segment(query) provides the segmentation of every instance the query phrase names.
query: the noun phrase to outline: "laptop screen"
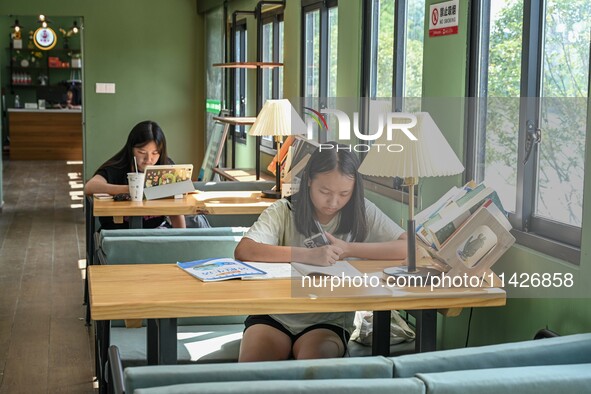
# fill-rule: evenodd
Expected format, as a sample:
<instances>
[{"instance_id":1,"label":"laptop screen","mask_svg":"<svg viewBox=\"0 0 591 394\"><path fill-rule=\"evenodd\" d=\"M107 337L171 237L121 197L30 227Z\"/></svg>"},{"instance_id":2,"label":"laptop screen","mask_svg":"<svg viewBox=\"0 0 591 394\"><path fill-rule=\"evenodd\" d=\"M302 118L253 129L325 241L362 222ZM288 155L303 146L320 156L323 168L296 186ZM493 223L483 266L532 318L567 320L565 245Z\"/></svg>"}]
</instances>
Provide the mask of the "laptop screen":
<instances>
[{"instance_id":1,"label":"laptop screen","mask_svg":"<svg viewBox=\"0 0 591 394\"><path fill-rule=\"evenodd\" d=\"M145 188L147 188L182 182L191 180L193 168L193 164L179 164L175 165L163 165L147 166L145 170Z\"/></svg>"}]
</instances>

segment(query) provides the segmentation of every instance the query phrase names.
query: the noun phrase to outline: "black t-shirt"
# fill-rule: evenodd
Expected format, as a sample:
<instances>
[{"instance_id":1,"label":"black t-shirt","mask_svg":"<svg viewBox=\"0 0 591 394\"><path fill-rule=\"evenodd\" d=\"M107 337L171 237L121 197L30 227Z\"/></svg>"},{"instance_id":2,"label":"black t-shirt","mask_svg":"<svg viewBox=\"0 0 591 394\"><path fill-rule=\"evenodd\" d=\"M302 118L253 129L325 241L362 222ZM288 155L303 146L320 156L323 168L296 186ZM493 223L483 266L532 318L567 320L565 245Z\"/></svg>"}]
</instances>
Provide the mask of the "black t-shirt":
<instances>
[{"instance_id":1,"label":"black t-shirt","mask_svg":"<svg viewBox=\"0 0 591 394\"><path fill-rule=\"evenodd\" d=\"M127 173L131 171L127 168L111 166L97 170L96 175L99 175L106 179L109 184L126 185L128 184ZM101 229L129 229L129 217L124 217L123 223L114 223L113 217L109 216L110 217L99 217L99 221L101 225ZM168 226L168 223L165 216L143 216L143 228L157 228L164 224ZM175 164L170 158L167 164Z\"/></svg>"}]
</instances>

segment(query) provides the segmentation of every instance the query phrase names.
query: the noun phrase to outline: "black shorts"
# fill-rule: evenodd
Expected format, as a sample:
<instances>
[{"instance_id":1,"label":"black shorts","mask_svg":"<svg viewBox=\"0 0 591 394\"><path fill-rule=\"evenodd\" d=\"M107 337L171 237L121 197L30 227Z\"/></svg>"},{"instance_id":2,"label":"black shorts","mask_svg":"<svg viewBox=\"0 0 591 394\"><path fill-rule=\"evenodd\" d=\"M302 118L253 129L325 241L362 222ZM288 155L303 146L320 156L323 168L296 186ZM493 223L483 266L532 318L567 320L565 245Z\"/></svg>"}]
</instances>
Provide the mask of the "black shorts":
<instances>
[{"instance_id":1,"label":"black shorts","mask_svg":"<svg viewBox=\"0 0 591 394\"><path fill-rule=\"evenodd\" d=\"M291 339L292 345L303 335L306 333L316 329L327 329L337 334L344 346L344 354L346 354L348 342L351 334L343 328L335 325L322 323L313 325L308 327L299 333L294 335L280 323L268 315L249 315L245 321L245 331L251 326L258 324L264 324L273 327L286 334Z\"/></svg>"}]
</instances>

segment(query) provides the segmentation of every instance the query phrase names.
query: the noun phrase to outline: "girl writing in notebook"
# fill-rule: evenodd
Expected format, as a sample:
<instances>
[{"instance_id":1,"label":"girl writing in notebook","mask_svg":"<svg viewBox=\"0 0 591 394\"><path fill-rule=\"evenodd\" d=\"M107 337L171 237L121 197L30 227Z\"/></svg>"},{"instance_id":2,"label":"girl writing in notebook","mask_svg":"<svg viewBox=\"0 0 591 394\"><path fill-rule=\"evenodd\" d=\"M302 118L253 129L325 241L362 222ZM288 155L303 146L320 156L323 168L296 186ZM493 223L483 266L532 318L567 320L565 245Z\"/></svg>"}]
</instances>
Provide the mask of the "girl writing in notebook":
<instances>
[{"instance_id":1,"label":"girl writing in notebook","mask_svg":"<svg viewBox=\"0 0 591 394\"><path fill-rule=\"evenodd\" d=\"M289 199L281 199L265 210L238 245L235 251L236 259L247 261L276 262L288 262L293 261L324 266L346 258L375 259L404 259L406 255L406 233L372 203L365 199L361 176L357 170L360 163L356 154L345 150L343 145L330 142L313 153L303 172L298 192ZM342 313L319 313L249 316L245 322L246 327L241 344L239 361L279 360L291 358L299 359L343 357L352 330L354 312ZM318 224L325 233L330 244L313 248L304 247L319 231Z\"/></svg>"},{"instance_id":2,"label":"girl writing in notebook","mask_svg":"<svg viewBox=\"0 0 591 394\"><path fill-rule=\"evenodd\" d=\"M123 148L98 168L93 177L87 181L84 189L85 195L92 195L96 193L105 193L113 195L128 193L129 189L127 178L127 173L136 171L135 164L139 172L143 172L147 165L175 164L167 155L166 142L164 133L158 124L152 121L143 121L133 127ZM143 228L170 227L164 216L155 216L153 217L144 217ZM101 227L105 229L128 228L129 226L127 222L120 224L113 223L113 217L100 217ZM185 219L183 215L170 216L171 227L186 228Z\"/></svg>"}]
</instances>

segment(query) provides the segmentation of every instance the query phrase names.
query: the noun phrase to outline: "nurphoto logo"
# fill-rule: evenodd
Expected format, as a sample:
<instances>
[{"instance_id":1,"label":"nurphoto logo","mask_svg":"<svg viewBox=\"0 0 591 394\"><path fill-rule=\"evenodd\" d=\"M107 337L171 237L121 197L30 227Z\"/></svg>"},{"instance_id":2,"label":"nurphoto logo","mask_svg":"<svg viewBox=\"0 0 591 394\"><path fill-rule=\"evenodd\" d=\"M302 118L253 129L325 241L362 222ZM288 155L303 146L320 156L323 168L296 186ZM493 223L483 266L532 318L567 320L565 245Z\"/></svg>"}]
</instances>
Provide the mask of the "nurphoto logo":
<instances>
[{"instance_id":1,"label":"nurphoto logo","mask_svg":"<svg viewBox=\"0 0 591 394\"><path fill-rule=\"evenodd\" d=\"M319 151L333 149L341 150L345 149L356 152L367 152L371 149L376 149L379 151L383 149L393 153L402 152L404 149L403 145L396 143L392 143L394 132L402 132L412 141L416 141L417 137L412 133L410 129L417 125L417 119L415 115L409 113L397 112L385 112L377 114L377 130L371 133L363 133L359 126L359 112L353 112L353 122L351 122L348 114L343 111L335 109L324 108L319 111L304 106L306 118L307 138L311 140L314 139L314 124L316 124L320 130L328 131L329 127L324 114L331 114L336 117L338 125L338 139L340 142L352 140L352 133L360 141L377 141L372 144L364 143L351 144L340 146L335 146L327 144L320 144ZM385 131L385 139L381 138Z\"/></svg>"}]
</instances>

